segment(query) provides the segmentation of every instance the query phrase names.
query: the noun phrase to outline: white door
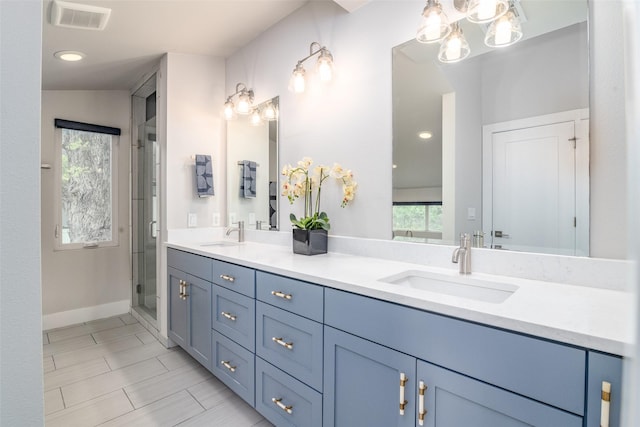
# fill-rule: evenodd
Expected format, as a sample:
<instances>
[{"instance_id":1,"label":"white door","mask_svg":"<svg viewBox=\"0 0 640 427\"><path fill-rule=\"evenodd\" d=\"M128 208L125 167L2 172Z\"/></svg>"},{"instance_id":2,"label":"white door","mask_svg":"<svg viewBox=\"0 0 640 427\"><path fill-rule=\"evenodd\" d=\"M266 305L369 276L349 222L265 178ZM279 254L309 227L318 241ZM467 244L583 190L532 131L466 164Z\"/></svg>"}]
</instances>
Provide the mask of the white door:
<instances>
[{"instance_id":1,"label":"white door","mask_svg":"<svg viewBox=\"0 0 640 427\"><path fill-rule=\"evenodd\" d=\"M501 249L571 255L584 255L584 248L577 248L577 241L585 240L577 237L577 221L588 221L577 207L580 203L576 188L583 185L579 180L584 180L582 168L576 158L577 140L582 145L589 142L577 137L578 127L583 125L578 119L548 124L519 128L511 130L494 131L489 134L491 157L490 195L485 198L485 203L490 203L490 216L484 219L490 223L487 232L492 247Z\"/></svg>"}]
</instances>

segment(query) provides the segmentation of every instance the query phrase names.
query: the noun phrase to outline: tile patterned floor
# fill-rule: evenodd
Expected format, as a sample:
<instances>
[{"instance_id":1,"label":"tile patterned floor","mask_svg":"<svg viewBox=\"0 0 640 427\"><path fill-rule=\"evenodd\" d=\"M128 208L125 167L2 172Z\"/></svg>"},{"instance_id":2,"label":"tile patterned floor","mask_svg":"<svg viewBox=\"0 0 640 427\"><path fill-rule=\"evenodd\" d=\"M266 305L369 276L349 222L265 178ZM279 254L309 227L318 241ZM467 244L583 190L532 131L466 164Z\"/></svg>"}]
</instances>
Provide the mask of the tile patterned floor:
<instances>
[{"instance_id":1,"label":"tile patterned floor","mask_svg":"<svg viewBox=\"0 0 640 427\"><path fill-rule=\"evenodd\" d=\"M43 362L44 370L46 427L137 426L193 426L271 427L270 423L248 405L180 348L166 349L129 314L43 332Z\"/></svg>"}]
</instances>

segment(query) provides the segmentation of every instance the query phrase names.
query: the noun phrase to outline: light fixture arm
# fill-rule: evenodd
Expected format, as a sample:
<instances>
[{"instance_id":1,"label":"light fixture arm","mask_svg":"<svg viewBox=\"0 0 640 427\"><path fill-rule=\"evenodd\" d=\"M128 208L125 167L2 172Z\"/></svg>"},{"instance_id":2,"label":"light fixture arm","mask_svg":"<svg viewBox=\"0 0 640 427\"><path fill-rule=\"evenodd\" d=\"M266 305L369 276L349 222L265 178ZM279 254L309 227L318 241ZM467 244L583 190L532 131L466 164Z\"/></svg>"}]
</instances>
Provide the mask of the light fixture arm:
<instances>
[{"instance_id":1,"label":"light fixture arm","mask_svg":"<svg viewBox=\"0 0 640 427\"><path fill-rule=\"evenodd\" d=\"M296 68L302 65L302 63L314 56L320 53L324 53L330 55L331 55L329 51L326 47L327 46L321 46L320 43L316 42L312 42L310 45L310 54L297 62ZM316 48L315 52L314 50L314 45Z\"/></svg>"},{"instance_id":2,"label":"light fixture arm","mask_svg":"<svg viewBox=\"0 0 640 427\"><path fill-rule=\"evenodd\" d=\"M252 89L248 89L244 83L237 83L236 87L235 88L236 92L227 97L227 102L231 101L234 96L238 95L247 94L253 101L254 97L254 93Z\"/></svg>"}]
</instances>

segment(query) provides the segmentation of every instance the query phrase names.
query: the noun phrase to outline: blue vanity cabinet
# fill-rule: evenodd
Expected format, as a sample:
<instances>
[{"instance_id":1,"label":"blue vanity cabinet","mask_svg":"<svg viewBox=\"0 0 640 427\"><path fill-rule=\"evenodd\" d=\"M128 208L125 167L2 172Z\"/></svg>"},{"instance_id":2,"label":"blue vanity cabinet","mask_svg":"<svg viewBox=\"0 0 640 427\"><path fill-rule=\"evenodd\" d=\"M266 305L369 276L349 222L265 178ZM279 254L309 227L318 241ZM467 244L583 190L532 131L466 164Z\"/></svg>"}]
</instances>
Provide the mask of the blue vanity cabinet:
<instances>
[{"instance_id":1,"label":"blue vanity cabinet","mask_svg":"<svg viewBox=\"0 0 640 427\"><path fill-rule=\"evenodd\" d=\"M621 408L622 396L622 377L623 359L617 356L591 351L588 354L587 404L586 421L586 427L599 427L601 420L602 399L609 397L609 427L620 427ZM608 382L611 386L611 390L609 396L603 395L602 390L603 386L603 382Z\"/></svg>"},{"instance_id":2,"label":"blue vanity cabinet","mask_svg":"<svg viewBox=\"0 0 640 427\"><path fill-rule=\"evenodd\" d=\"M484 427L523 427L527 426L550 427L582 427L583 419L581 417L490 385L432 364L419 360L417 363L416 390L413 398L417 400L416 426L445 427L469 426ZM423 411L421 417L420 408L420 399L423 399Z\"/></svg>"},{"instance_id":3,"label":"blue vanity cabinet","mask_svg":"<svg viewBox=\"0 0 640 427\"><path fill-rule=\"evenodd\" d=\"M212 351L212 373L249 404L255 407L255 273L253 269L213 259L213 276L212 297L210 303L212 314L210 328Z\"/></svg>"},{"instance_id":4,"label":"blue vanity cabinet","mask_svg":"<svg viewBox=\"0 0 640 427\"><path fill-rule=\"evenodd\" d=\"M168 264L168 276L169 292L168 305L169 329L168 334L170 339L183 348L195 359L204 366L211 370L211 293L212 285L210 281L211 277L212 261L208 258L180 251L169 249L167 254ZM197 277L190 272L206 277Z\"/></svg>"},{"instance_id":5,"label":"blue vanity cabinet","mask_svg":"<svg viewBox=\"0 0 640 427\"><path fill-rule=\"evenodd\" d=\"M256 275L256 375L256 409L277 426L322 426L323 354L323 336L324 288L310 283L258 271Z\"/></svg>"},{"instance_id":6,"label":"blue vanity cabinet","mask_svg":"<svg viewBox=\"0 0 640 427\"><path fill-rule=\"evenodd\" d=\"M325 360L324 381L323 427L347 427L358 426L377 427L414 426L416 403L414 392L416 381L416 359L410 356L327 326L325 326L324 356ZM400 396L404 387L404 397ZM401 401L405 402L401 411Z\"/></svg>"},{"instance_id":7,"label":"blue vanity cabinet","mask_svg":"<svg viewBox=\"0 0 640 427\"><path fill-rule=\"evenodd\" d=\"M187 273L168 266L168 272L167 279L169 292L168 305L168 337L176 344L186 349L187 345L187 302L183 298L183 292L184 286L187 280Z\"/></svg>"},{"instance_id":8,"label":"blue vanity cabinet","mask_svg":"<svg viewBox=\"0 0 640 427\"><path fill-rule=\"evenodd\" d=\"M376 426L394 426L406 421L398 416L398 408L384 402L391 400L397 405L399 401L399 373L410 369L402 366L393 357L406 357L407 363L417 364L417 375L407 373L409 386L404 392L404 398L411 407L412 421L407 425L497 427L525 426L552 427L578 427L583 426L586 354L584 350L451 318L333 289L325 289L325 381L324 388L325 426L354 425L364 409L353 396L359 388L354 383L363 382L364 402L376 411L376 416L361 425ZM419 424L420 380L428 385L424 402L428 422ZM389 378L376 377L385 373Z\"/></svg>"}]
</instances>

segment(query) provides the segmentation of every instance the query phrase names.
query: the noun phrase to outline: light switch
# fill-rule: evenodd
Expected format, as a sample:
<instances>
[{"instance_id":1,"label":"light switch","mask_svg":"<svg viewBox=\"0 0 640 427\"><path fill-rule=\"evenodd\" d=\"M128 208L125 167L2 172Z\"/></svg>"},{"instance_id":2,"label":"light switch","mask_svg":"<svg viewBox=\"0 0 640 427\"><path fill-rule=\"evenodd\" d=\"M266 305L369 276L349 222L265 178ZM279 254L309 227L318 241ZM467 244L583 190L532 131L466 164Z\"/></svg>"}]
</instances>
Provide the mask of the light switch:
<instances>
[{"instance_id":1,"label":"light switch","mask_svg":"<svg viewBox=\"0 0 640 427\"><path fill-rule=\"evenodd\" d=\"M189 213L188 216L188 220L187 227L191 228L196 227L197 227L197 214L193 213Z\"/></svg>"},{"instance_id":2,"label":"light switch","mask_svg":"<svg viewBox=\"0 0 640 427\"><path fill-rule=\"evenodd\" d=\"M251 212L248 215L248 220L249 224L255 224L256 220L255 213Z\"/></svg>"}]
</instances>

